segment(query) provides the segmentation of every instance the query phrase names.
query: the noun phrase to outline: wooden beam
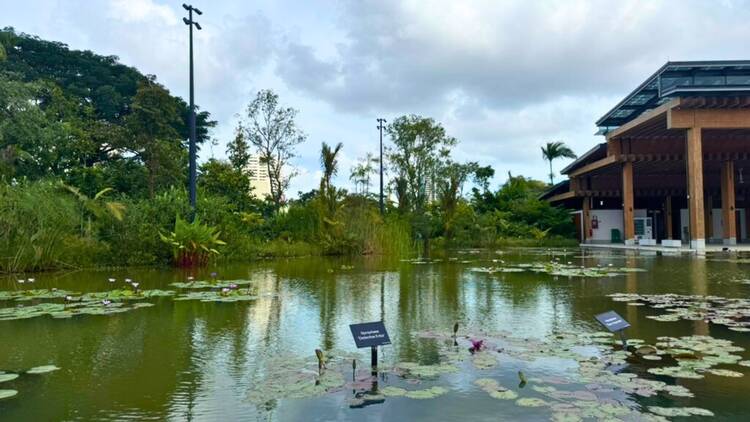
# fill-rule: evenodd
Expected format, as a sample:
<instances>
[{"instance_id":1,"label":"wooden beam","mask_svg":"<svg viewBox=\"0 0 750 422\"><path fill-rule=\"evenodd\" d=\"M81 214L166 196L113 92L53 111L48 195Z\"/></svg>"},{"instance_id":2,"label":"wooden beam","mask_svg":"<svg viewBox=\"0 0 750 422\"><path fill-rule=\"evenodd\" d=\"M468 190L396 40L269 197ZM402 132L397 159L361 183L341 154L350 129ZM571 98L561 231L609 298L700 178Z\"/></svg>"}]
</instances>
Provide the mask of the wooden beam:
<instances>
[{"instance_id":1,"label":"wooden beam","mask_svg":"<svg viewBox=\"0 0 750 422\"><path fill-rule=\"evenodd\" d=\"M690 237L690 243L691 247L696 249L705 250L705 241L704 220L702 147L701 128L688 128L686 135L686 144L688 191L688 198Z\"/></svg>"},{"instance_id":2,"label":"wooden beam","mask_svg":"<svg viewBox=\"0 0 750 422\"><path fill-rule=\"evenodd\" d=\"M679 106L680 102L680 98L676 98L642 114L634 119L607 133L606 138L607 140L619 138L620 137L630 130L659 117L668 111L672 108Z\"/></svg>"},{"instance_id":3,"label":"wooden beam","mask_svg":"<svg viewBox=\"0 0 750 422\"><path fill-rule=\"evenodd\" d=\"M569 177L577 177L586 173L606 167L611 165L617 162L618 160L617 156L612 155L588 164L568 174Z\"/></svg>"},{"instance_id":4,"label":"wooden beam","mask_svg":"<svg viewBox=\"0 0 750 422\"><path fill-rule=\"evenodd\" d=\"M624 162L622 168L622 182L623 204L623 208L624 240L626 244L634 244L635 240L634 223L634 204L633 181L633 162Z\"/></svg>"},{"instance_id":5,"label":"wooden beam","mask_svg":"<svg viewBox=\"0 0 750 422\"><path fill-rule=\"evenodd\" d=\"M727 245L735 245L737 241L737 235L735 215L735 194L734 171L734 162L730 161L726 161L722 163L721 185L722 205L723 243Z\"/></svg>"},{"instance_id":6,"label":"wooden beam","mask_svg":"<svg viewBox=\"0 0 750 422\"><path fill-rule=\"evenodd\" d=\"M576 197L576 192L570 191L569 192L565 192L560 194L555 195L547 199L548 202L557 202Z\"/></svg>"},{"instance_id":7,"label":"wooden beam","mask_svg":"<svg viewBox=\"0 0 750 422\"><path fill-rule=\"evenodd\" d=\"M750 128L750 109L669 109L667 116L667 129L688 129L694 127L700 127L704 129L743 129Z\"/></svg>"}]
</instances>

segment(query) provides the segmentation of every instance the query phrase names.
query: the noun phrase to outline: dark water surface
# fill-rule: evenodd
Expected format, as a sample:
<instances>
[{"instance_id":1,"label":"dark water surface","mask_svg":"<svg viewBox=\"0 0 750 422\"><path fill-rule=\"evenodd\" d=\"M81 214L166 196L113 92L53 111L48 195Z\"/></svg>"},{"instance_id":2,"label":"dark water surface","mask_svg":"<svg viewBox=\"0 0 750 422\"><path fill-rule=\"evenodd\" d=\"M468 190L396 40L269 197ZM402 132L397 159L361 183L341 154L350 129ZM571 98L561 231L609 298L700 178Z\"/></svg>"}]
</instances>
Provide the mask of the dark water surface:
<instances>
[{"instance_id":1,"label":"dark water surface","mask_svg":"<svg viewBox=\"0 0 750 422\"><path fill-rule=\"evenodd\" d=\"M613 301L606 295L616 293L713 295L747 299L750 286L737 281L750 278L750 264L684 256L628 255L611 252L582 257L579 249L561 259L575 264L638 267L648 271L598 278L562 277L530 272L488 274L470 271L472 267L493 265L492 259L510 262L548 262L551 258L542 250L505 250L455 254L458 259L422 264L377 258L338 259L308 258L269 261L215 268L194 275L203 279L213 270L224 280L251 279L258 300L235 303L178 302L168 298L153 299L155 306L107 316L86 315L65 319L44 317L0 322L0 370L15 372L41 365L54 364L62 369L43 375L25 375L0 385L0 389L18 389L18 396L0 401L0 421L114 420L289 420L379 420L547 420L553 415L548 408L530 408L490 397L472 382L478 377L491 376L515 388L518 365L501 364L485 373L474 369L448 374L423 386L441 385L450 391L439 398L420 400L397 396L364 408L350 408L351 390L347 389L312 398L272 400L259 406L247 397L269 371L269 365L284 356L315 362L315 348L356 353L348 324L384 319L393 344L380 351L384 367L403 360L431 364L441 360L437 341L416 337L414 333L427 330L449 333L457 320L463 332L509 332L520 337L539 338L561 331L601 332L593 316L612 308L632 323L627 335L653 343L658 336L708 335L750 348L750 333L730 331L727 327L702 321L658 322L644 317L663 311ZM720 367L746 373L741 379L707 375L702 379L676 381L694 392L695 398L655 397L620 397L636 408L648 406L693 406L711 410L718 420L748 420L750 412L750 368L733 364ZM34 288L56 288L81 292L112 289L108 277L137 279L142 289L175 289L168 284L187 280L189 272L160 269L130 269L35 275ZM560 362L536 362L522 368L529 378L560 370ZM0 290L27 289L13 278L0 279ZM360 353L360 366L369 362L369 354ZM394 374L380 386L399 382ZM16 305L11 301L0 301L0 308ZM735 352L750 360L750 352ZM638 363L628 370L639 372Z\"/></svg>"}]
</instances>

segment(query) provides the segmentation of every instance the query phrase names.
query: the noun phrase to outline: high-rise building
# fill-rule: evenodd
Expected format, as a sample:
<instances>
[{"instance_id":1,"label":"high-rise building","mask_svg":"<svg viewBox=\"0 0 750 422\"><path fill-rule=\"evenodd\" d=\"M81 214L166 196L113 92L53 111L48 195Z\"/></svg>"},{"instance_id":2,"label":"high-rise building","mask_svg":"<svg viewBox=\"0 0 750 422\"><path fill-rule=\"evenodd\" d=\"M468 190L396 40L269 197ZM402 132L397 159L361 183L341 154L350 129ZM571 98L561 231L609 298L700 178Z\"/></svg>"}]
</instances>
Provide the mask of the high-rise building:
<instances>
[{"instance_id":1,"label":"high-rise building","mask_svg":"<svg viewBox=\"0 0 750 422\"><path fill-rule=\"evenodd\" d=\"M246 169L250 174L250 178L251 194L257 198L262 199L271 194L270 179L266 165L260 162L259 155L255 154L250 155Z\"/></svg>"}]
</instances>

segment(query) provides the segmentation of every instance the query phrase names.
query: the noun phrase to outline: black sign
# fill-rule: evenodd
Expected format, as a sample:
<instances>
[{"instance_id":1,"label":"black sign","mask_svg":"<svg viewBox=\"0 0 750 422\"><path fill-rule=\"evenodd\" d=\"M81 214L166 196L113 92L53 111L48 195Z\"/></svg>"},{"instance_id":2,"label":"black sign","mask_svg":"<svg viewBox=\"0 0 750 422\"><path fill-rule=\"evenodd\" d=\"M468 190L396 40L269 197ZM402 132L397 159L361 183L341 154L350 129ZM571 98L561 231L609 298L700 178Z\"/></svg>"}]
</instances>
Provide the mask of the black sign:
<instances>
[{"instance_id":1,"label":"black sign","mask_svg":"<svg viewBox=\"0 0 750 422\"><path fill-rule=\"evenodd\" d=\"M600 323L611 332L615 332L623 330L631 326L630 324L614 311L609 311L604 313L597 315L595 317L599 323Z\"/></svg>"},{"instance_id":2,"label":"black sign","mask_svg":"<svg viewBox=\"0 0 750 422\"><path fill-rule=\"evenodd\" d=\"M363 348L376 346L389 345L391 344L389 337L383 322L381 321L374 322L357 324L351 324L350 328L356 344L357 348Z\"/></svg>"}]
</instances>

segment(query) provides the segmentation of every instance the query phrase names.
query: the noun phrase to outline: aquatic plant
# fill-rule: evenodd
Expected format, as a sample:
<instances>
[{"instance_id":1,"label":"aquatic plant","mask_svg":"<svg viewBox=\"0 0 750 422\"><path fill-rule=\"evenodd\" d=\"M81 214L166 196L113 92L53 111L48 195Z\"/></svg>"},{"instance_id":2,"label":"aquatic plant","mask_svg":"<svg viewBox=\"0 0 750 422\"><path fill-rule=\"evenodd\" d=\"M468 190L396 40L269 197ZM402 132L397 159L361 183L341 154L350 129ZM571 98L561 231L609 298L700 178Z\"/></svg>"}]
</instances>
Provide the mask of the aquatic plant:
<instances>
[{"instance_id":1,"label":"aquatic plant","mask_svg":"<svg viewBox=\"0 0 750 422\"><path fill-rule=\"evenodd\" d=\"M666 294L655 294L615 293L608 295L614 301L623 301L632 304L643 304L658 309L663 309L668 313L660 315L648 315L647 318L663 322L671 322L681 320L700 320L726 326L732 331L745 332L750 332L750 300L743 298L726 298L718 296Z\"/></svg>"},{"instance_id":2,"label":"aquatic plant","mask_svg":"<svg viewBox=\"0 0 750 422\"><path fill-rule=\"evenodd\" d=\"M180 267L186 267L203 266L207 265L211 257L219 254L217 248L227 244L219 238L220 234L215 228L201 223L197 217L191 224L178 216L175 217L175 230L166 234L159 233L161 240L171 246L174 264Z\"/></svg>"}]
</instances>

